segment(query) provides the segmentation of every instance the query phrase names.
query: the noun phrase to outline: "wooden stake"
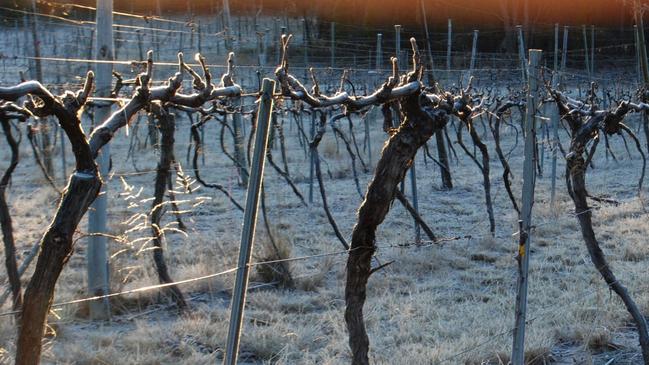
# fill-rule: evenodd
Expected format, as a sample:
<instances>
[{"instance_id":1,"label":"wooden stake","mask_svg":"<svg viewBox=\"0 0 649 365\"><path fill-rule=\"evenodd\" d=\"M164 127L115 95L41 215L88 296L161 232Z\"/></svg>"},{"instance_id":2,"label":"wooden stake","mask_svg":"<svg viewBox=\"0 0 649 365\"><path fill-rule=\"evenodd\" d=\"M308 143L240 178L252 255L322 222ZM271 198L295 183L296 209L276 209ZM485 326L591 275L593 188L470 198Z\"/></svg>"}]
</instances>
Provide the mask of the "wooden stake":
<instances>
[{"instance_id":1,"label":"wooden stake","mask_svg":"<svg viewBox=\"0 0 649 365\"><path fill-rule=\"evenodd\" d=\"M279 65L281 61L281 41L280 24L280 20L279 18L275 18L273 24L275 37L274 41L275 47L275 52L276 58L275 65Z\"/></svg>"},{"instance_id":2,"label":"wooden stake","mask_svg":"<svg viewBox=\"0 0 649 365\"><path fill-rule=\"evenodd\" d=\"M309 174L309 204L312 205L313 203L314 183L314 179L315 157L311 148L309 150L310 167ZM312 109L311 115L310 136L310 140L314 140L313 139L315 135L316 113L316 109Z\"/></svg>"},{"instance_id":3,"label":"wooden stake","mask_svg":"<svg viewBox=\"0 0 649 365\"><path fill-rule=\"evenodd\" d=\"M231 40L232 34L230 9L229 4L229 0L223 0L224 25L226 52L233 52L232 38Z\"/></svg>"},{"instance_id":4,"label":"wooden stake","mask_svg":"<svg viewBox=\"0 0 649 365\"><path fill-rule=\"evenodd\" d=\"M585 25L582 25L582 30L584 49L585 66L588 74L589 81L592 81L592 77L590 64L589 55L589 49L587 36L586 27Z\"/></svg>"},{"instance_id":5,"label":"wooden stake","mask_svg":"<svg viewBox=\"0 0 649 365\"><path fill-rule=\"evenodd\" d=\"M451 79L452 47L452 19L448 19L447 43L447 55L446 59L447 73L447 82Z\"/></svg>"},{"instance_id":6,"label":"wooden stake","mask_svg":"<svg viewBox=\"0 0 649 365\"><path fill-rule=\"evenodd\" d=\"M308 25L305 18L302 19L303 31L303 45L304 67L304 75L305 79L308 78L308 69L309 65L308 48L309 43L308 34ZM275 64L279 65L280 61L279 61ZM279 37L277 40L279 46ZM278 53L278 58L279 56L279 51Z\"/></svg>"},{"instance_id":7,"label":"wooden stake","mask_svg":"<svg viewBox=\"0 0 649 365\"><path fill-rule=\"evenodd\" d=\"M426 39L427 51L429 62L429 75L431 76L431 80L435 80L434 73L434 61L433 59L431 45L429 31L427 21L427 16L426 11L425 4L424 0L420 0L421 9Z\"/></svg>"},{"instance_id":8,"label":"wooden stake","mask_svg":"<svg viewBox=\"0 0 649 365\"><path fill-rule=\"evenodd\" d=\"M249 177L246 169L242 168L243 166L247 166L244 150L244 133L242 130L242 115L241 106L242 104L241 97L232 98L232 104L236 111L233 115L233 127L235 142L234 156L238 163L239 174L241 178L241 182L243 186L247 186Z\"/></svg>"},{"instance_id":9,"label":"wooden stake","mask_svg":"<svg viewBox=\"0 0 649 365\"><path fill-rule=\"evenodd\" d=\"M477 55L477 45L479 33L479 30L474 30L473 33L472 51L471 54L470 65L468 77L466 81L467 86L469 81L472 76L473 76L475 67L475 63Z\"/></svg>"},{"instance_id":10,"label":"wooden stake","mask_svg":"<svg viewBox=\"0 0 649 365\"><path fill-rule=\"evenodd\" d=\"M87 253L88 294L92 296L99 296L108 294L110 289L109 282L107 248L107 238L98 234L107 234L107 206L106 185L104 185L100 194L96 199L88 213L88 233L91 235L89 239ZM95 60L112 61L114 56L113 32L112 28L113 18L113 0L97 0L96 27L96 47ZM112 63L99 63L95 65L96 85L96 95L100 97L110 97L112 86ZM94 319L107 320L110 316L110 308L108 298L90 302L90 317ZM109 171L110 157L110 144L106 144L100 151L96 160L101 176L106 177ZM110 107L104 106L95 109L95 119L99 125L111 115Z\"/></svg>"},{"instance_id":11,"label":"wooden stake","mask_svg":"<svg viewBox=\"0 0 649 365\"><path fill-rule=\"evenodd\" d=\"M645 40L643 15L640 10L636 9L635 14L635 20L636 20L638 35L638 51L640 58L640 67L642 72L642 76L643 85L645 88L649 87L649 61L647 58L647 53ZM649 116L647 113L643 113L643 123L642 123L646 141L646 147L649 152ZM647 102L647 99L642 101Z\"/></svg>"},{"instance_id":12,"label":"wooden stake","mask_svg":"<svg viewBox=\"0 0 649 365\"><path fill-rule=\"evenodd\" d=\"M40 82L44 82L43 79L42 69L40 57L41 57L40 49L40 45L37 14L36 0L31 0L31 4L32 18L30 23L31 27L34 52L35 74L36 79Z\"/></svg>"},{"instance_id":13,"label":"wooden stake","mask_svg":"<svg viewBox=\"0 0 649 365\"><path fill-rule=\"evenodd\" d=\"M331 48L331 69L335 68L335 22L331 22L330 28Z\"/></svg>"},{"instance_id":14,"label":"wooden stake","mask_svg":"<svg viewBox=\"0 0 649 365\"><path fill-rule=\"evenodd\" d=\"M366 145L368 153L368 162L367 166L371 171L372 161L372 150L370 129L369 122L369 118L365 116L364 121L365 133L365 137Z\"/></svg>"},{"instance_id":15,"label":"wooden stake","mask_svg":"<svg viewBox=\"0 0 649 365\"><path fill-rule=\"evenodd\" d=\"M376 69L377 73L380 72L382 65L383 61L382 60L382 33L377 33L376 55Z\"/></svg>"},{"instance_id":16,"label":"wooden stake","mask_svg":"<svg viewBox=\"0 0 649 365\"><path fill-rule=\"evenodd\" d=\"M568 26L564 26L563 38L562 51L562 56L560 72L562 79L564 73L566 69L567 60L568 56L567 52L568 46L568 40L569 28Z\"/></svg>"},{"instance_id":17,"label":"wooden stake","mask_svg":"<svg viewBox=\"0 0 649 365\"><path fill-rule=\"evenodd\" d=\"M551 145L552 151L551 181L551 207L553 210L555 206L556 190L556 181L557 163L558 135L559 115L557 109L552 107L551 116L552 135L553 141ZM559 24L555 24L554 55L554 64L553 62L554 71L552 79L552 84L554 88L558 87L560 76L559 78L558 61L559 39Z\"/></svg>"},{"instance_id":18,"label":"wooden stake","mask_svg":"<svg viewBox=\"0 0 649 365\"><path fill-rule=\"evenodd\" d=\"M636 19L636 23L638 26L638 37L639 49L640 61L641 69L643 77L643 81L645 86L649 85L649 63L648 63L646 46L644 28L644 23L642 15L640 11L636 11L635 15Z\"/></svg>"},{"instance_id":19,"label":"wooden stake","mask_svg":"<svg viewBox=\"0 0 649 365\"><path fill-rule=\"evenodd\" d=\"M416 180L416 154L412 161L412 164L410 170L410 176L413 202L412 202L414 210L419 214L418 205L417 183ZM415 228L415 242L420 244L421 240L421 228L417 219L414 220Z\"/></svg>"},{"instance_id":20,"label":"wooden stake","mask_svg":"<svg viewBox=\"0 0 649 365\"><path fill-rule=\"evenodd\" d=\"M519 56L521 67L521 74L523 82L527 82L527 63L525 55L525 46L522 26L518 24L517 28L518 34Z\"/></svg>"},{"instance_id":21,"label":"wooden stake","mask_svg":"<svg viewBox=\"0 0 649 365\"><path fill-rule=\"evenodd\" d=\"M642 68L641 63L640 49L639 42L639 33L638 26L634 24L634 39L636 51L636 64L638 79L640 84L642 84L643 76Z\"/></svg>"},{"instance_id":22,"label":"wooden stake","mask_svg":"<svg viewBox=\"0 0 649 365\"><path fill-rule=\"evenodd\" d=\"M594 54L595 56L595 26L591 25L591 45L590 52L591 50L590 63L590 68L591 78L594 74L595 68Z\"/></svg>"},{"instance_id":23,"label":"wooden stake","mask_svg":"<svg viewBox=\"0 0 649 365\"><path fill-rule=\"evenodd\" d=\"M398 61L398 65L399 67L403 67L401 51L401 25L394 25L395 31L395 42L396 56Z\"/></svg>"}]
</instances>

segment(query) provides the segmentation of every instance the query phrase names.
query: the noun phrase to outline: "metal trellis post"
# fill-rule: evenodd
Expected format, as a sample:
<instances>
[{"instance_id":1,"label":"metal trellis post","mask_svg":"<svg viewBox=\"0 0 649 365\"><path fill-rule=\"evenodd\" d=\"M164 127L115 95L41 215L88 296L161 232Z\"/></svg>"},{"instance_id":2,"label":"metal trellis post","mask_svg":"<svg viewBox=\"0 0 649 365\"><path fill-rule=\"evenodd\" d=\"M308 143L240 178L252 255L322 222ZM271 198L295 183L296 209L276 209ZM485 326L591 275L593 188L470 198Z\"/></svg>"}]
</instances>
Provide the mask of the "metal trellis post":
<instances>
[{"instance_id":1,"label":"metal trellis post","mask_svg":"<svg viewBox=\"0 0 649 365\"><path fill-rule=\"evenodd\" d=\"M273 95L275 87L275 81L265 78L262 85L260 101L258 110L254 152L252 160L245 208L240 250L234 290L232 300L231 313L224 365L235 365L237 362L243 315L250 269L249 264L251 256L255 231L260 193L263 179L264 165L270 126L270 118L273 108Z\"/></svg>"},{"instance_id":2,"label":"metal trellis post","mask_svg":"<svg viewBox=\"0 0 649 365\"><path fill-rule=\"evenodd\" d=\"M539 66L542 55L542 50L529 50L529 72L526 119L525 124L525 156L523 170L522 208L519 229L519 238L518 267L519 275L517 289L515 317L515 324L513 336L512 365L524 365L524 346L527 303L528 274L530 247L530 234L532 210L536 175L535 148L536 139L535 135L536 113L536 106L538 89Z\"/></svg>"}]
</instances>

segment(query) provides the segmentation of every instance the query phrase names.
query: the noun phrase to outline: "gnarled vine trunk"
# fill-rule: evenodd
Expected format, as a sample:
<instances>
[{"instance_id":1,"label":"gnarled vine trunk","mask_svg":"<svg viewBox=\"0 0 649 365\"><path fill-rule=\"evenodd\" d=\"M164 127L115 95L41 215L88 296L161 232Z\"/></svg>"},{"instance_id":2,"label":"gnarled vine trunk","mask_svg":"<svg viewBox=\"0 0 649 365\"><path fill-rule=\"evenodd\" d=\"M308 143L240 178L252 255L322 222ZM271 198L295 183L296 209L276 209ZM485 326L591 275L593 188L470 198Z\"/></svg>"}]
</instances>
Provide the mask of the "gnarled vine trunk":
<instances>
[{"instance_id":1,"label":"gnarled vine trunk","mask_svg":"<svg viewBox=\"0 0 649 365\"><path fill-rule=\"evenodd\" d=\"M56 282L63 268L72 252L73 244L73 235L81 219L100 191L101 181L96 171L75 172L70 179L52 223L40 242L42 248L38 258L34 273L26 289L21 316L21 326L17 344L16 365L34 365L39 363L44 325L51 303Z\"/></svg>"},{"instance_id":2,"label":"gnarled vine trunk","mask_svg":"<svg viewBox=\"0 0 649 365\"><path fill-rule=\"evenodd\" d=\"M560 113L566 121L571 130L571 137L570 150L566 157L566 177L567 189L575 207L575 213L580 225L581 232L592 262L609 287L620 297L634 321L639 334L639 341L645 365L649 365L649 335L646 320L627 290L616 277L613 273L596 238L592 223L592 212L587 201L589 195L586 188L585 175L589 163L584 157L588 142L598 137L600 133L614 134L626 131L636 142L640 151L639 141L622 122L625 115L629 110L629 103L622 103L613 112L605 111L589 111L588 119L582 123L582 116L577 112L572 113L568 105L563 103L561 96L556 92L552 92ZM589 160L593 156L589 155Z\"/></svg>"},{"instance_id":3,"label":"gnarled vine trunk","mask_svg":"<svg viewBox=\"0 0 649 365\"><path fill-rule=\"evenodd\" d=\"M636 324L639 335L639 340L644 360L644 365L649 365L649 339L646 320L627 290L616 277L611 270L602 250L599 245L594 232L591 218L592 214L587 202L587 192L585 184L585 172L587 165L583 157L583 147L580 147L572 157L567 159L566 174L570 176L570 181L569 192L575 206L575 210L580 226L583 238L586 244L592 262L610 288L620 297Z\"/></svg>"},{"instance_id":4,"label":"gnarled vine trunk","mask_svg":"<svg viewBox=\"0 0 649 365\"><path fill-rule=\"evenodd\" d=\"M398 187L412 163L417 151L435 132L443 127L447 120L447 114L441 110L435 110L433 115L423 112L420 103L420 93L418 92L406 98L401 104L405 119L396 132L392 135L383 149L375 171L374 177L368 187L364 200L359 208L357 222L353 229L351 247L347 263L347 273L345 293L346 306L345 319L349 335L349 342L352 352L352 364L357 365L368 364L369 341L364 322L363 307L365 302L368 279L372 273L371 259L375 251L376 228L382 223L388 212Z\"/></svg>"}]
</instances>

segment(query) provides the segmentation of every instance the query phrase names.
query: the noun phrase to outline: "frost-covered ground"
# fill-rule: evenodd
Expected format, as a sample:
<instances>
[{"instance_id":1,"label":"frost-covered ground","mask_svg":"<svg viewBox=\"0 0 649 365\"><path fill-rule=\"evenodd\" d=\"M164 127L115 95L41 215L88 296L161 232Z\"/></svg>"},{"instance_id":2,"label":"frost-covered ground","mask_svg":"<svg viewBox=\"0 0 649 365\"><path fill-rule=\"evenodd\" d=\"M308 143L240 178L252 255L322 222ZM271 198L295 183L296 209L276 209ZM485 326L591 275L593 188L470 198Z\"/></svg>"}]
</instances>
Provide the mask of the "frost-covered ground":
<instances>
[{"instance_id":1,"label":"frost-covered ground","mask_svg":"<svg viewBox=\"0 0 649 365\"><path fill-rule=\"evenodd\" d=\"M371 343L371 361L378 364L506 364L511 345L516 278L516 218L502 183L502 171L489 133L484 138L492 155L491 174L497 229L495 238L489 233L480 172L457 145L458 159L452 158L453 191L440 190L439 169L420 152L416 158L420 214L439 237L464 237L438 245L413 246L413 220L397 202L378 231L378 261L395 262L370 278L365 314ZM550 162L547 150L543 177L538 177L534 209L527 342L529 358L537 363L582 364L637 364L641 360L632 324L620 300L609 291L590 261L564 184L564 162L559 159L556 208L550 208ZM42 362L56 364L210 364L223 355L229 317L228 309L234 276L230 274L181 286L190 301L191 311L181 317L154 291L114 298L112 322L89 322L85 305L66 306L52 310ZM240 349L244 363L339 364L350 362L343 316L345 254L290 262L290 269L297 282L294 289L279 289L267 273L254 268ZM620 206L593 204L595 230L618 278L625 283L644 313L649 313L649 284L644 280L649 256L647 215L636 192L642 162L636 150L629 157L619 136L610 140L618 161L605 157L602 145L586 178L590 193L619 200ZM107 179L110 233L123 238L110 243L112 288L114 292L157 284L149 242L135 239L149 235L149 228L129 218L149 211L158 154L150 148L134 148L135 164L127 156L132 137L146 138L145 117L133 128L128 136L121 130L112 143L113 172ZM220 272L236 265L242 216L220 192L203 188L177 195L187 228L187 235L169 230L165 247L172 277L177 281ZM274 238L295 257L341 252L341 247L327 221L316 186L313 205L305 208L277 173L268 165L265 172L268 213ZM55 210L57 194L46 184L34 162L27 141L23 138L20 164L8 193L20 260L42 234ZM342 141L338 146L330 129L320 147L329 205L345 237L350 235L361 199L355 189L349 158ZM205 165L200 165L205 180L224 185L241 204L246 191L237 185L237 171L222 153L219 143L220 126L213 122L206 127ZM58 283L55 303L85 297L85 251L87 239L81 238ZM298 129L290 116L279 116L284 119L290 173L303 195L308 196L308 160L298 140ZM8 315L0 320L1 361L12 362L16 322ZM189 177L193 176L186 158L189 127L187 119L179 115L175 154ZM386 138L375 112L370 117L373 165ZM253 261L264 261L268 256L268 236L260 217ZM521 195L522 139L511 156L515 194ZM503 135L505 151L514 146L515 133L508 128ZM354 119L356 137L362 150L364 137L362 121ZM0 171L6 167L8 148L0 147ZM359 170L363 189L373 176ZM164 223L173 228L174 215L167 213ZM64 186L61 170L57 167L57 185ZM281 162L280 150L272 150L276 161ZM86 221L80 225L79 237L86 231ZM565 147L567 139L563 130L560 137ZM634 117L629 120L635 129L638 120ZM228 150L232 150L232 140L227 138ZM54 166L61 166L57 154Z\"/></svg>"},{"instance_id":2,"label":"frost-covered ground","mask_svg":"<svg viewBox=\"0 0 649 365\"><path fill-rule=\"evenodd\" d=\"M439 171L430 160L425 165L422 152L416 157L421 215L440 237L471 236L439 245L399 248L413 242L413 219L396 203L378 233L378 260L396 262L370 279L366 313L373 362L389 364L472 363L505 361L510 346L516 276L516 218L505 193L498 161L492 161L492 177L497 223L496 238L490 237L480 176L473 163L457 147L459 160L453 159L454 190L439 190ZM630 364L639 361L629 317L615 295L611 295L588 259L563 181L563 161L559 161L557 208L549 209L549 159L545 163L544 176L537 181L531 268L527 348L539 357L575 352L597 363L606 363L614 355ZM57 308L50 317L51 334L45 339L45 363L207 363L220 356L226 340L229 298L234 276L226 275L180 287L191 299L191 313L180 317L152 291L113 300L114 319L107 323L89 322L84 305ZM344 255L292 262L290 266L298 287L292 290L260 285L269 279L255 270L246 313L242 346L243 357L252 363L347 363L349 354L343 318ZM629 159L620 140L612 140L619 162L607 160L601 150L587 179L591 194L605 194L622 202L619 206L598 205L594 215L596 231L616 273L631 291L644 311L649 310L649 297L644 279L649 252L644 239L649 231L642 205L635 194L641 161L635 151ZM219 192L201 188L192 193L177 196L182 208L204 201L182 217L188 228L187 235L168 232L166 250L172 277L178 280L216 273L235 266L242 216ZM269 219L276 239L289 248L292 258L342 250L325 218L316 189L314 205L305 209L278 174L269 167L265 171ZM112 144L113 173L108 180L111 234L119 235L135 226L123 224L130 216L148 211L157 156L150 148L135 151L138 174L126 157L131 135L137 132L133 127L129 138L121 131ZM14 217L18 252L26 252L43 232L55 209L56 194L45 184L24 141L22 145L22 160L8 195ZM321 146L325 173L328 169L335 178L325 177L328 199L333 213L345 236L349 236L361 200L353 184L350 162L342 143L339 150L330 130ZM157 283L150 252L142 241L131 244L110 242L113 291L136 288ZM219 127L215 123L206 128L205 180L225 185L240 203L244 201L244 190L236 185L236 171L224 157L218 144ZM55 303L85 296L85 239L80 240L58 283ZM299 144L295 124L285 118L290 171L303 195L308 195L308 163ZM184 118L178 122L176 155L187 171L188 122ZM6 316L1 323L1 344L9 358L13 350L14 320ZM378 120L370 118L374 163L385 139ZM520 142L511 157L516 193L521 188L522 148ZM270 245L260 219L254 261L261 261ZM128 233L129 240L148 235L148 229ZM515 143L512 131L505 134L507 148ZM372 175L361 172L361 183L365 187ZM145 139L145 124L140 124L138 135ZM356 127L357 138L362 147L362 128ZM7 149L1 149L2 161L6 161ZM275 161L281 161L279 149L275 149ZM173 215L167 213L165 223L173 222ZM80 234L87 228L83 221Z\"/></svg>"}]
</instances>

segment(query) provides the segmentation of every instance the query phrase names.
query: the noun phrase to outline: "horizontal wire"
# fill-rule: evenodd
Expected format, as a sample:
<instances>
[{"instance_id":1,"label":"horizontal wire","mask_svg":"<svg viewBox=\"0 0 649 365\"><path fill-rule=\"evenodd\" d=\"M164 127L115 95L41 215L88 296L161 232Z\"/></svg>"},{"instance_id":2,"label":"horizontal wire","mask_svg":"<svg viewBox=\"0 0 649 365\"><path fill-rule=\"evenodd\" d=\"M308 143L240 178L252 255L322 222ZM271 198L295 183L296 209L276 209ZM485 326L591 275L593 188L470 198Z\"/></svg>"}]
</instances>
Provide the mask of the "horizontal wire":
<instances>
[{"instance_id":1,"label":"horizontal wire","mask_svg":"<svg viewBox=\"0 0 649 365\"><path fill-rule=\"evenodd\" d=\"M145 30L161 32L179 33L190 34L200 34L208 36L216 36L214 35L224 36L225 31L214 33L195 32L195 31L190 32L186 31L159 28L145 27L122 24L114 24L114 27L119 27L140 30ZM70 22L76 25L94 25L95 21L74 20L54 15L15 9L4 7L0 7L0 9L27 14L53 18L64 21ZM351 50L358 50L359 47L363 48L366 47L371 49L371 46L352 42L338 41L335 48L339 48L341 44L349 45ZM624 43L622 44L616 44L612 45L595 47L594 50L603 50L607 49L633 46L635 43ZM568 53L581 53L586 50L577 48L568 51ZM484 34L491 33L501 33L504 31L498 30L480 32ZM332 40L328 38L325 37L317 39L326 43ZM179 24L190 26L189 22L173 21ZM473 34L473 32L461 33L463 32L455 32L453 35ZM322 49L331 48L328 46L316 46ZM135 17L143 17L143 19L150 19L145 16L133 15ZM444 42L444 40L432 41L436 43ZM128 15L128 13L120 13L120 15ZM447 33L434 33L442 35ZM257 37L252 37L254 42ZM367 38L371 41L374 38Z\"/></svg>"},{"instance_id":2,"label":"horizontal wire","mask_svg":"<svg viewBox=\"0 0 649 365\"><path fill-rule=\"evenodd\" d=\"M66 27L75 29L80 30L84 30L90 32L94 32L96 27L90 26L79 25L73 24L61 23L57 23L55 27ZM152 31L149 34L141 32L136 32L118 29L114 29L113 32L116 33L116 40L125 40L122 38L117 38L117 35L122 34L133 34L137 36L146 36L153 37ZM83 35L77 34L76 37L78 39L94 39L94 37ZM159 44L166 43L168 42L156 41L149 40L145 43L150 44ZM14 19L7 16L0 15L0 19ZM41 40L41 45L50 45L51 43ZM135 42L138 40L129 40ZM62 43L57 41L57 45L58 44ZM50 37L55 39L55 36Z\"/></svg>"},{"instance_id":3,"label":"horizontal wire","mask_svg":"<svg viewBox=\"0 0 649 365\"><path fill-rule=\"evenodd\" d=\"M91 301L119 296L163 288L171 286L199 281L224 275L235 271L239 268L232 268L227 270L212 274L194 278L168 283L153 285L115 293L78 299L64 302L55 303L50 306L50 308L57 308L69 305ZM21 311L14 310L2 313L0 313L0 317L2 317L20 313Z\"/></svg>"},{"instance_id":4,"label":"horizontal wire","mask_svg":"<svg viewBox=\"0 0 649 365\"><path fill-rule=\"evenodd\" d=\"M33 60L39 60L57 62L87 63L102 64L135 65L143 64L147 61L127 60L101 60L77 58L47 57L21 56L5 56L0 58L5 58L9 59L13 58ZM303 70L313 68L316 70L334 70L339 71L351 69L347 67L339 67L321 66L321 68L300 66L289 66L293 69ZM501 72L513 71L512 72L520 71L521 68L509 68L477 68L473 70L475 72L495 70ZM235 68L252 68L275 69L275 66L243 65L236 65ZM157 61L152 64L155 66L171 66L178 67L178 62L173 62ZM358 68L350 70L360 72L364 71L371 72L377 72L376 68ZM218 68L228 68L227 64L208 64L207 67ZM450 71L445 68L434 68L428 71L440 72ZM463 68L449 70L452 72L465 72L470 70ZM383 72L387 74L391 71L386 67L378 70L378 72ZM201 64L189 63L188 66L195 67L201 67Z\"/></svg>"},{"instance_id":5,"label":"horizontal wire","mask_svg":"<svg viewBox=\"0 0 649 365\"><path fill-rule=\"evenodd\" d=\"M141 19L147 21L157 21L178 24L182 24L186 26L187 22L185 22L159 17L161 16L146 15L142 15L131 13L113 11L113 14L116 15L135 18ZM82 5L74 3L61 3L53 1L48 1L48 4L55 5L61 7L71 7L78 8L86 10L91 10L96 12L96 8L94 7Z\"/></svg>"},{"instance_id":6,"label":"horizontal wire","mask_svg":"<svg viewBox=\"0 0 649 365\"><path fill-rule=\"evenodd\" d=\"M85 27L87 25L96 25L96 21L82 20L76 20L54 15L9 8L0 6L0 10L4 10L27 15L33 15L58 20L72 24ZM117 23L111 24L115 28L123 28L149 31L154 32L179 33L184 34L197 35L199 32L158 28L141 26L137 26ZM226 33L223 31L216 33L201 33L201 35L212 36L222 36ZM137 31L132 33L137 34Z\"/></svg>"},{"instance_id":7,"label":"horizontal wire","mask_svg":"<svg viewBox=\"0 0 649 365\"><path fill-rule=\"evenodd\" d=\"M235 267L220 272L188 279L176 281L171 283L167 283L147 286L129 290L121 291L121 292L83 298L62 302L52 304L50 307L55 308L92 301L120 296L130 294L148 291L178 285L186 284L221 276L234 272L242 267ZM249 263L245 266L250 267L286 262L300 261L333 256L338 256L344 254L348 254L353 251L360 249L362 247L359 247L348 250L344 250L305 256L294 257L283 259L271 260ZM417 248L430 246L434 244L445 242L462 238L462 237L446 238L427 244L421 245L410 245L406 246L400 245L393 245L375 246L375 248L386 248L391 247L408 248L415 247ZM7 316L20 313L20 311L9 311L0 313L0 317Z\"/></svg>"}]
</instances>

